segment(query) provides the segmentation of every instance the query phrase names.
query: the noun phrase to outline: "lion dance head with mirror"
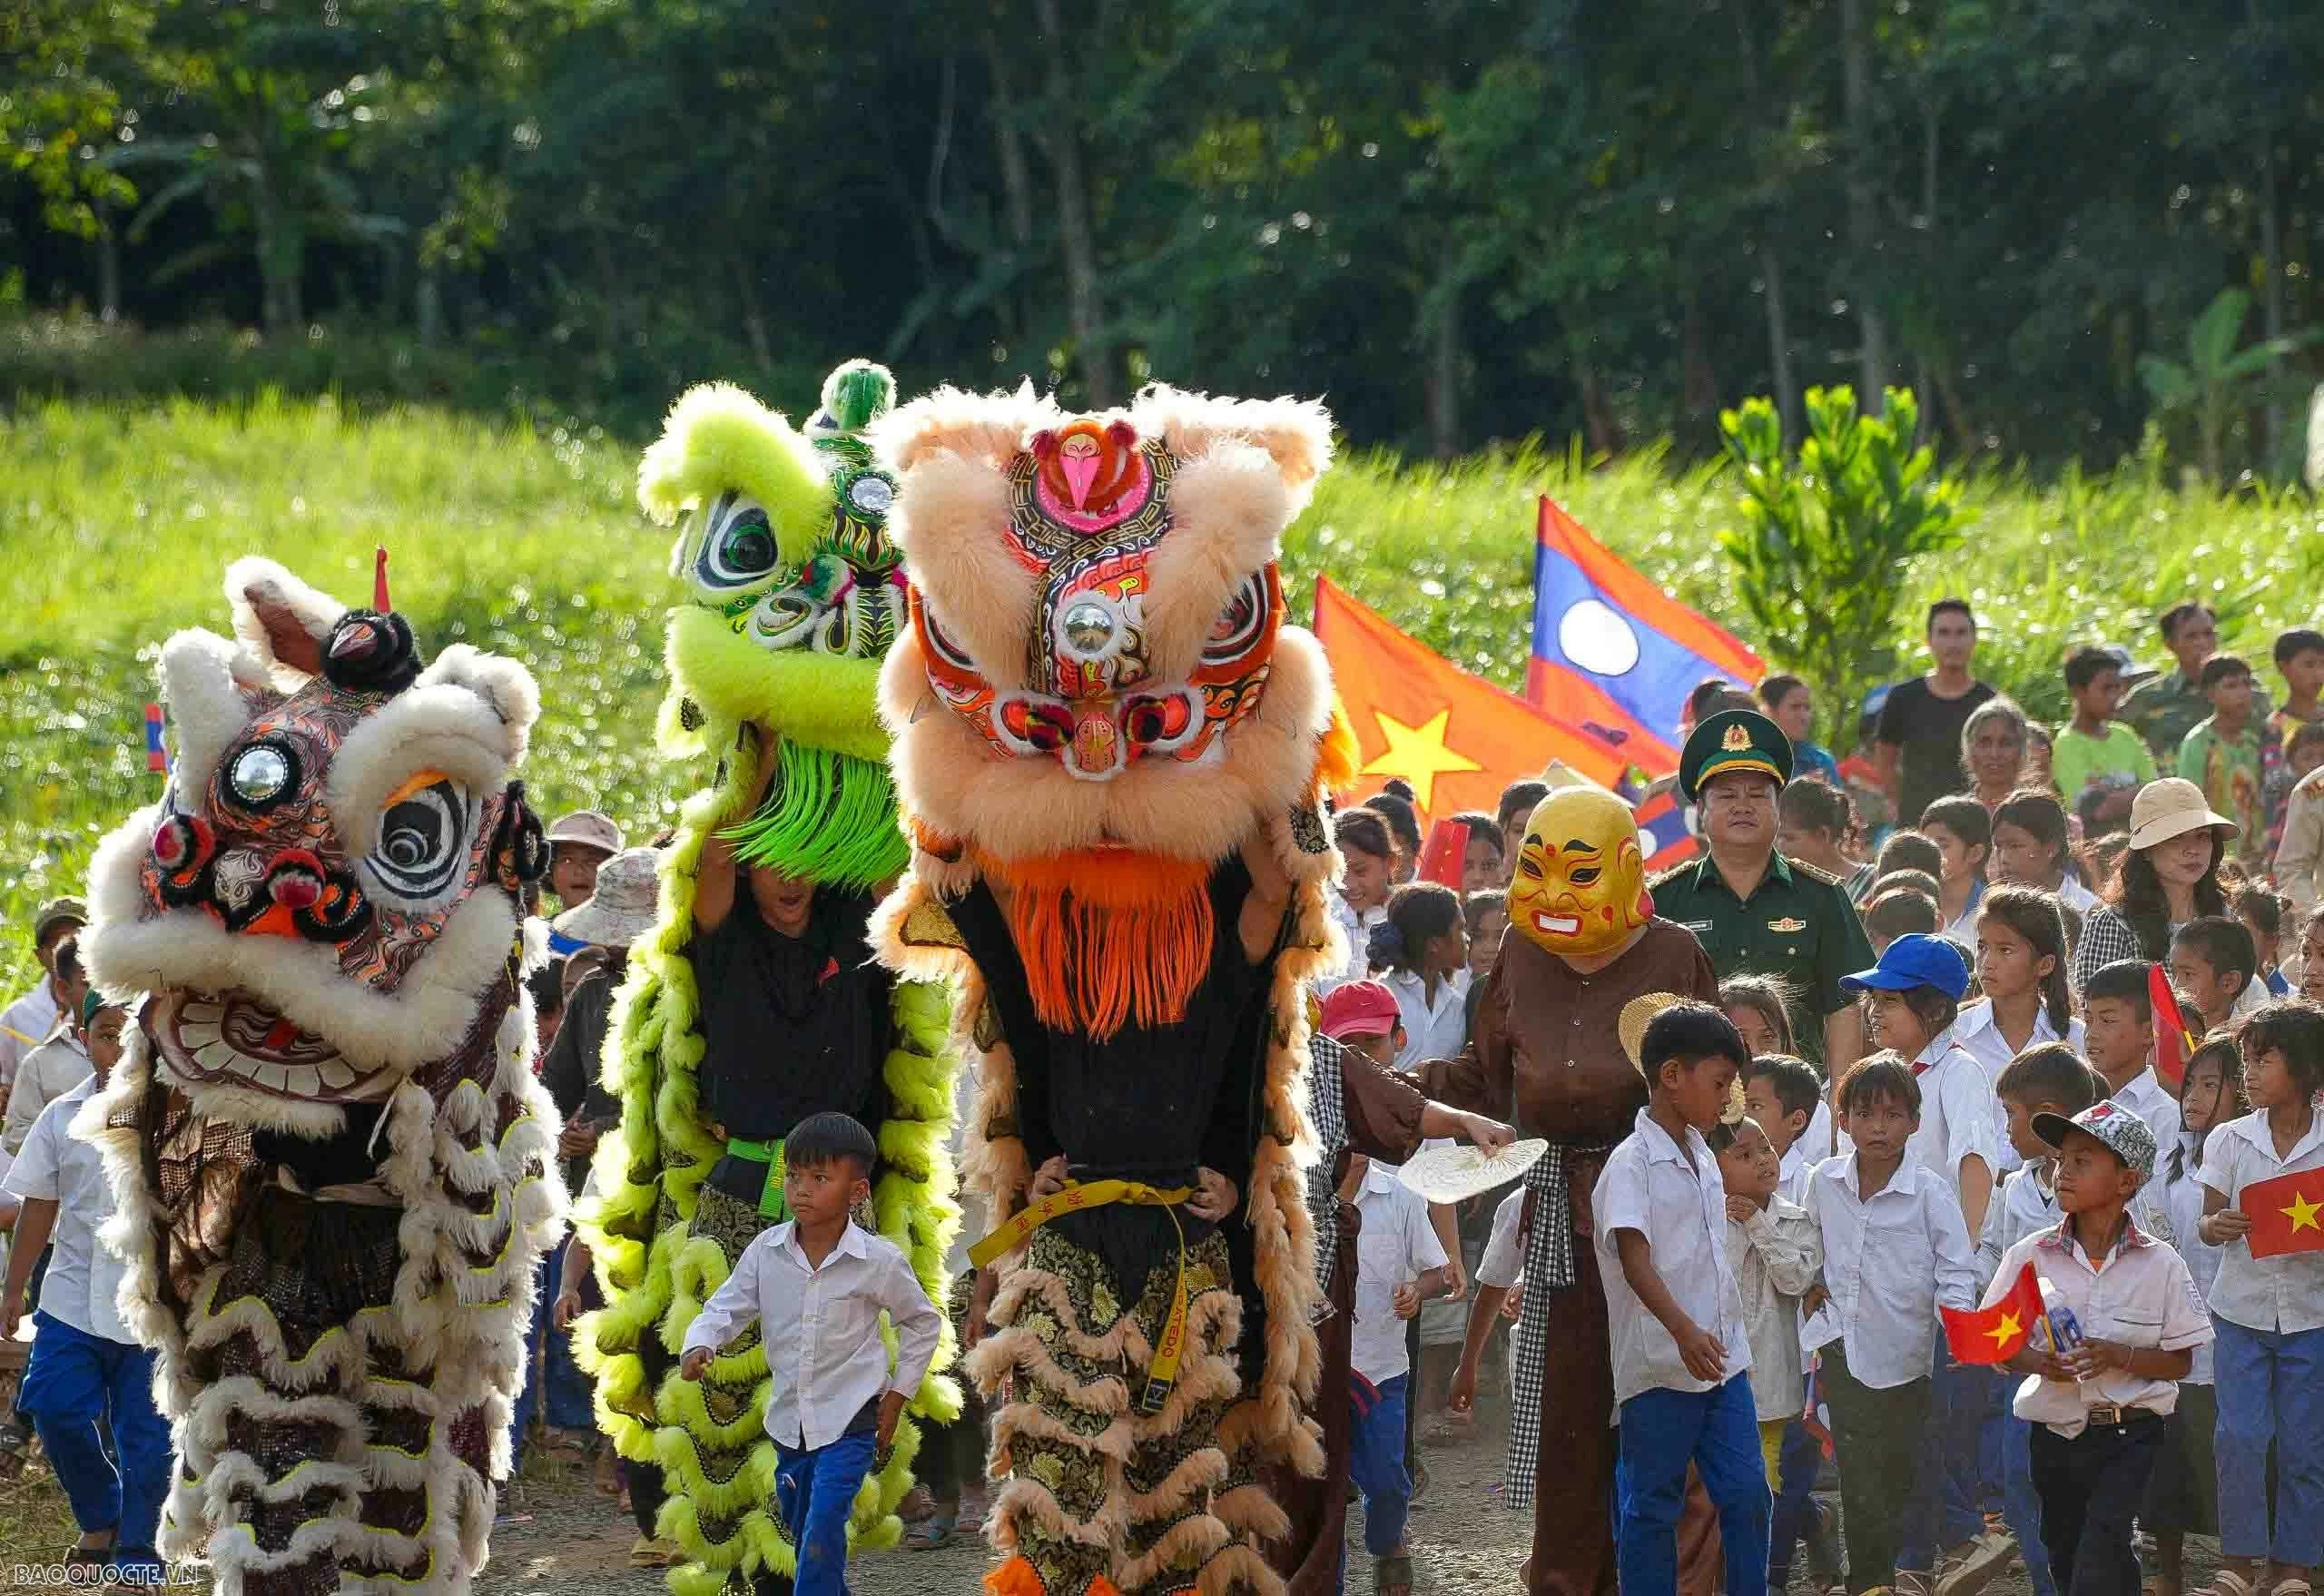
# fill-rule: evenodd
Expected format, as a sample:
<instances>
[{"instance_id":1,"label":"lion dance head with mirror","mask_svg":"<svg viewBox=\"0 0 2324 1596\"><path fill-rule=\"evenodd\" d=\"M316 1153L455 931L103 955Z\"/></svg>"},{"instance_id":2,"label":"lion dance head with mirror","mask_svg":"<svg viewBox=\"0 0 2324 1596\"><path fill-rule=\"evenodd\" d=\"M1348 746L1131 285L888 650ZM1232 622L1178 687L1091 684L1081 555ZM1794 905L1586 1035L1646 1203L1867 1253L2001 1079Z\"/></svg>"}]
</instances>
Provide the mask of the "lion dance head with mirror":
<instances>
[{"instance_id":1,"label":"lion dance head with mirror","mask_svg":"<svg viewBox=\"0 0 2324 1596\"><path fill-rule=\"evenodd\" d=\"M91 869L94 916L83 945L95 983L137 1006L124 1057L74 1128L103 1149L119 1201L107 1241L128 1260L121 1308L140 1340L158 1349L156 1390L177 1453L158 1548L167 1557L205 1556L227 1592L462 1591L484 1562L521 1370L535 1262L562 1230L563 1196L552 1159L556 1113L534 1078L521 901L546 862L540 830L513 778L538 708L534 681L517 663L457 645L427 663L401 615L343 606L265 559L243 559L226 575L236 638L183 630L162 645L159 664L178 744L165 794L104 841Z\"/></svg>"}]
</instances>

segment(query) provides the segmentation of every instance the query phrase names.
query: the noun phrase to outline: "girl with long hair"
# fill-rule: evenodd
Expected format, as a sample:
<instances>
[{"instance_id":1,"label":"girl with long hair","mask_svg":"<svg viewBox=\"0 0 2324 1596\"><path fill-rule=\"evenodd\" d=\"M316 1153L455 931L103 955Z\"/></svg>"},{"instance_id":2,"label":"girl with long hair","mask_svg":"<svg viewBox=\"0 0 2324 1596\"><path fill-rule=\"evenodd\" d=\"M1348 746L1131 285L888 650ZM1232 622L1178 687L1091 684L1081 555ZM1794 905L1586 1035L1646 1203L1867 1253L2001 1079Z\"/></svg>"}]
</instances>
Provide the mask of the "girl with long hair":
<instances>
[{"instance_id":1,"label":"girl with long hair","mask_svg":"<svg viewBox=\"0 0 2324 1596\"><path fill-rule=\"evenodd\" d=\"M1993 813L1988 874L1993 881L2035 888L2056 895L2063 906L2084 915L2098 900L2096 895L2076 878L2069 826L2063 805L2053 793L2029 787L2012 793Z\"/></svg>"}]
</instances>

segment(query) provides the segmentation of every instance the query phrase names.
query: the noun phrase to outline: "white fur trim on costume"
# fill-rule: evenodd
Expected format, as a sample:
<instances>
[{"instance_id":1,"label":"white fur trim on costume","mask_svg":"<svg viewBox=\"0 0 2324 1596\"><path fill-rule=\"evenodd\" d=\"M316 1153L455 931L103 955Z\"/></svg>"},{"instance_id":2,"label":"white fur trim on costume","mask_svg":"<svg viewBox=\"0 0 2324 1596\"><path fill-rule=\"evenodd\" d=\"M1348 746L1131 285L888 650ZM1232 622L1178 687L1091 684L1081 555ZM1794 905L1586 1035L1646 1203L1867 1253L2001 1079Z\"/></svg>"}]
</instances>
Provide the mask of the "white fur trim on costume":
<instances>
[{"instance_id":1,"label":"white fur trim on costume","mask_svg":"<svg viewBox=\"0 0 2324 1596\"><path fill-rule=\"evenodd\" d=\"M525 729L504 721L490 700L466 685L419 685L392 699L350 731L330 767L325 795L334 826L351 858L363 858L378 844L378 821L389 795L418 772L432 768L465 784L472 800L487 799L503 787L524 746Z\"/></svg>"},{"instance_id":2,"label":"white fur trim on costume","mask_svg":"<svg viewBox=\"0 0 2324 1596\"><path fill-rule=\"evenodd\" d=\"M159 660L162 700L167 707L177 752L171 783L188 807L198 807L223 752L246 727L262 704L276 700L263 666L249 650L203 629L184 629L163 643Z\"/></svg>"},{"instance_id":3,"label":"white fur trim on costume","mask_svg":"<svg viewBox=\"0 0 2324 1596\"><path fill-rule=\"evenodd\" d=\"M278 610L315 642L318 653L348 607L305 583L274 561L249 556L228 566L224 590L231 606L235 632L280 687L293 692L313 674L281 657L261 608Z\"/></svg>"}]
</instances>

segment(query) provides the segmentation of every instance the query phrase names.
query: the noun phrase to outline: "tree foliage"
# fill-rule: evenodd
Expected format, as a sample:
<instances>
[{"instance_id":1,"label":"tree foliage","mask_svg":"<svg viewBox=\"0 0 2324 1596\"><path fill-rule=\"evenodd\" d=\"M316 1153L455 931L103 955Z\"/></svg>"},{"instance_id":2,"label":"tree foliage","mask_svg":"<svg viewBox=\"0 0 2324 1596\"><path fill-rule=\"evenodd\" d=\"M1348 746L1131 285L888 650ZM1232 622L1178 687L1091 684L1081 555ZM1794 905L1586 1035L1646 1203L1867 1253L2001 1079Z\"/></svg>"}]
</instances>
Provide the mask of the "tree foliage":
<instances>
[{"instance_id":1,"label":"tree foliage","mask_svg":"<svg viewBox=\"0 0 2324 1596\"><path fill-rule=\"evenodd\" d=\"M729 375L788 403L842 354L884 355L907 381L1058 385L1070 402L1110 402L1153 376L1226 390L1324 392L1356 440L1445 455L1538 432L1611 452L1673 436L1682 454L1710 453L1718 409L1761 392L1797 437L1808 387L1913 387L1921 433L1951 458L2111 459L2133 449L2158 407L2217 478L2296 463L2296 419L2273 386L2233 385L2204 407L2157 403L2138 357L2177 349L2224 289L2250 295L2235 346L2280 346L2318 320L2324 222L2324 35L2300 0L1703 0L1662 7L1573 0L1395 0L1349 8L1301 0L0 0L0 231L35 306L111 306L152 327L225 320L289 337L322 320L533 362L537 381L639 426L685 380Z\"/></svg>"}]
</instances>

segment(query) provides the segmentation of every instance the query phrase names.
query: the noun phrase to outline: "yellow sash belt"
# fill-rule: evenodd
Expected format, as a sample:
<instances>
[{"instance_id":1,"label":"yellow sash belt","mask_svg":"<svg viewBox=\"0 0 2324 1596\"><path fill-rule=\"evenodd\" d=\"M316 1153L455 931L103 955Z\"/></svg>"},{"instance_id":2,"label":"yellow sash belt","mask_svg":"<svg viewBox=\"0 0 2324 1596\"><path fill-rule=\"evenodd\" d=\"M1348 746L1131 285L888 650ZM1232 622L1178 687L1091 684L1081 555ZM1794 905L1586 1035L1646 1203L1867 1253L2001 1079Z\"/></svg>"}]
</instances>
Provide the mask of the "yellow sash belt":
<instances>
[{"instance_id":1,"label":"yellow sash belt","mask_svg":"<svg viewBox=\"0 0 2324 1596\"><path fill-rule=\"evenodd\" d=\"M1150 1360L1146 1384L1137 1404L1147 1414L1159 1411L1166 1402L1183 1353L1187 1302L1186 1243L1176 1207L1192 1197L1192 1187L1159 1188L1137 1181L1109 1178L1086 1183L1068 1181L1062 1188L1021 1210L968 1250L970 1263L980 1269L1006 1253L1022 1246L1034 1232L1059 1216L1119 1203L1163 1207L1178 1236L1177 1275L1169 1313Z\"/></svg>"}]
</instances>

